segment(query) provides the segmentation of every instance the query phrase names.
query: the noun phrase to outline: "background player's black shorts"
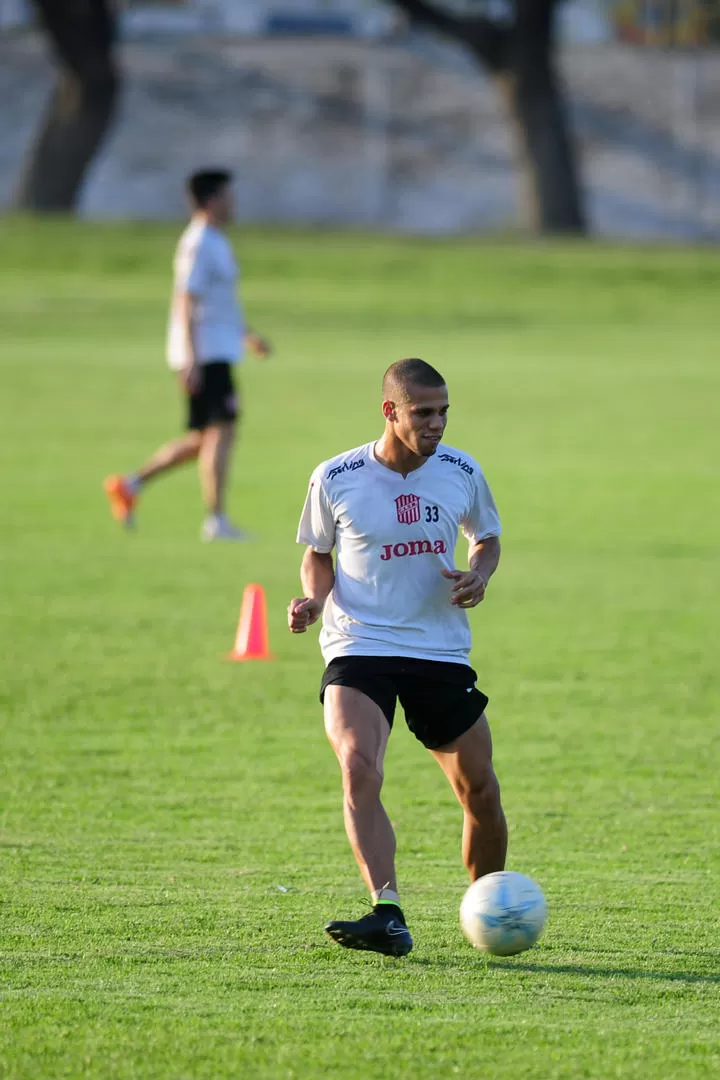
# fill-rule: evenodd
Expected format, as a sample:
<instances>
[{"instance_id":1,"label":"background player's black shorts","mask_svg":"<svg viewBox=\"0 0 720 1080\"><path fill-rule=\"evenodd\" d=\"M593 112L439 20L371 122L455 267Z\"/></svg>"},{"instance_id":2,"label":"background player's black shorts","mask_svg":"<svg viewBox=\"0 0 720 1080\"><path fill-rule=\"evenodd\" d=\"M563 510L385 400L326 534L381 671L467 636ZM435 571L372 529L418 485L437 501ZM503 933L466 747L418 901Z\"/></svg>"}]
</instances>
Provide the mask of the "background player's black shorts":
<instances>
[{"instance_id":1,"label":"background player's black shorts","mask_svg":"<svg viewBox=\"0 0 720 1080\"><path fill-rule=\"evenodd\" d=\"M200 366L201 384L197 392L188 397L188 413L187 426L189 430L202 430L214 424L232 422L236 420L238 411L236 391L234 383L231 364L226 361L215 361Z\"/></svg>"},{"instance_id":2,"label":"background player's black shorts","mask_svg":"<svg viewBox=\"0 0 720 1080\"><path fill-rule=\"evenodd\" d=\"M482 714L488 702L488 697L475 687L477 674L469 665L407 658L350 656L333 659L326 669L321 684L320 699L323 703L326 688L330 685L352 686L370 697L382 710L392 728L397 699L401 702L409 730L429 749L438 749L453 741L470 728Z\"/></svg>"}]
</instances>

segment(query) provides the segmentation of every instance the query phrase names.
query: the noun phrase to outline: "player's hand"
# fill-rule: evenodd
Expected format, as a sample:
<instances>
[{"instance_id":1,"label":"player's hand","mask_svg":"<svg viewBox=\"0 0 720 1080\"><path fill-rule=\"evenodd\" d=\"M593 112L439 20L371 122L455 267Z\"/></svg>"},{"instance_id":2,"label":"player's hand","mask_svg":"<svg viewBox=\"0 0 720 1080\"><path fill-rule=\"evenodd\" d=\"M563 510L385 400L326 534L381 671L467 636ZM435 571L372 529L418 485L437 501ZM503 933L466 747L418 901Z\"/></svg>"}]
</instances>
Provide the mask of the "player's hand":
<instances>
[{"instance_id":1,"label":"player's hand","mask_svg":"<svg viewBox=\"0 0 720 1080\"><path fill-rule=\"evenodd\" d=\"M311 598L294 598L288 608L288 625L292 633L304 633L308 627L317 621L322 613L324 603Z\"/></svg>"},{"instance_id":2,"label":"player's hand","mask_svg":"<svg viewBox=\"0 0 720 1080\"><path fill-rule=\"evenodd\" d=\"M180 381L186 392L190 395L197 393L201 387L202 379L202 375L200 367L197 363L190 363L180 372Z\"/></svg>"},{"instance_id":3,"label":"player's hand","mask_svg":"<svg viewBox=\"0 0 720 1080\"><path fill-rule=\"evenodd\" d=\"M465 571L442 569L442 574L445 578L454 582L451 592L451 604L464 608L471 608L478 605L484 598L487 586L487 582L479 572L471 570Z\"/></svg>"},{"instance_id":4,"label":"player's hand","mask_svg":"<svg viewBox=\"0 0 720 1080\"><path fill-rule=\"evenodd\" d=\"M270 355L272 351L272 347L269 341L258 334L254 332L249 332L246 336L246 341L248 349L259 359L267 359Z\"/></svg>"}]
</instances>

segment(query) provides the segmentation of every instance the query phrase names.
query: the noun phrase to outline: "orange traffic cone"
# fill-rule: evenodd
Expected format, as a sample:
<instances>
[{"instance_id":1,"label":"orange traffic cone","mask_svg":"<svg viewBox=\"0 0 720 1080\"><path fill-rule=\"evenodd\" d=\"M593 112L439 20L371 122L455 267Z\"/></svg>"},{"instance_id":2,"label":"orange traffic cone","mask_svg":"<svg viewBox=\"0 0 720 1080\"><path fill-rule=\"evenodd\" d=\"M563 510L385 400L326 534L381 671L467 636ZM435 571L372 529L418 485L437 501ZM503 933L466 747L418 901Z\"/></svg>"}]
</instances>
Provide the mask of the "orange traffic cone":
<instances>
[{"instance_id":1,"label":"orange traffic cone","mask_svg":"<svg viewBox=\"0 0 720 1080\"><path fill-rule=\"evenodd\" d=\"M234 647L228 658L236 661L255 660L270 660L274 658L269 650L269 637L268 632L265 594L261 585L249 584L244 591L238 628Z\"/></svg>"}]
</instances>

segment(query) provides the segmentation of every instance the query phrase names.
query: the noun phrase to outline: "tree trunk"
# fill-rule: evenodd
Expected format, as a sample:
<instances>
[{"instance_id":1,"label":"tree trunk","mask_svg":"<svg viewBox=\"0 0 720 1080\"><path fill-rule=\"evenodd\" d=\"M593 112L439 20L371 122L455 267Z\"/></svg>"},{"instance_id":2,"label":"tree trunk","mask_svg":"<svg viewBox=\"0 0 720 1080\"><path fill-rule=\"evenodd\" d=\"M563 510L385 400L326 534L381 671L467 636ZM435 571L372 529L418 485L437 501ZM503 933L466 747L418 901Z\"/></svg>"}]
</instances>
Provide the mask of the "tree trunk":
<instances>
[{"instance_id":1,"label":"tree trunk","mask_svg":"<svg viewBox=\"0 0 720 1080\"><path fill-rule=\"evenodd\" d=\"M559 0L515 0L513 21L507 24L498 24L485 17L463 17L434 7L425 0L394 0L395 4L414 19L463 44L490 74L505 103L518 145L523 181L523 205L528 225L535 230L551 233L585 233L586 227L579 173L574 144L565 113L562 84L556 69L554 34L555 12Z\"/></svg>"},{"instance_id":2,"label":"tree trunk","mask_svg":"<svg viewBox=\"0 0 720 1080\"><path fill-rule=\"evenodd\" d=\"M507 69L495 79L521 135L521 158L528 173L526 188L531 192L528 209L531 224L539 231L551 233L585 233L586 227L575 152L566 116L559 76L555 69L553 31L555 2L540 3L536 0L516 0L516 23L510 45Z\"/></svg>"},{"instance_id":3,"label":"tree trunk","mask_svg":"<svg viewBox=\"0 0 720 1080\"><path fill-rule=\"evenodd\" d=\"M34 0L60 66L57 81L45 110L39 131L31 148L17 189L15 204L18 208L42 212L70 211L75 207L87 170L110 127L118 94L119 78L114 62L115 24L106 0Z\"/></svg>"}]
</instances>

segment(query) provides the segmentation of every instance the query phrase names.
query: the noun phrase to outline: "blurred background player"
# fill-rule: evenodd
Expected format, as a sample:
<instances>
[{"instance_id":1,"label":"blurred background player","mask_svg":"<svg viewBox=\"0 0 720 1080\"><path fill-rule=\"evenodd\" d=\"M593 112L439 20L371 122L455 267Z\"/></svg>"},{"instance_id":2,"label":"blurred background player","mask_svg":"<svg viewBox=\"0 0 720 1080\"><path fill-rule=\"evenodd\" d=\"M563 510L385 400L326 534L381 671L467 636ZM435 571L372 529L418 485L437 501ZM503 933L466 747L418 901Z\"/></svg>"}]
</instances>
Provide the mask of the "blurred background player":
<instances>
[{"instance_id":1,"label":"blurred background player","mask_svg":"<svg viewBox=\"0 0 720 1080\"><path fill-rule=\"evenodd\" d=\"M225 511L225 495L240 406L232 368L242 360L245 345L262 359L270 353L269 345L258 335L246 329L237 293L238 267L225 228L233 217L232 174L225 170L202 170L191 175L186 183L193 214L179 241L174 260L174 283L168 330L167 355L170 368L177 373L187 399L187 434L162 446L144 466L131 474L107 476L104 485L114 517L127 527L133 526L138 497L147 482L189 461L198 459L202 491L206 512L201 535L204 540L244 540L245 534L228 520Z\"/></svg>"},{"instance_id":2,"label":"blurred background player","mask_svg":"<svg viewBox=\"0 0 720 1080\"><path fill-rule=\"evenodd\" d=\"M321 686L326 732L342 768L345 826L358 866L372 896L373 911L359 920L329 922L326 932L342 946L400 956L413 948L397 892L394 832L380 799L384 758L398 697L410 730L437 759L464 810L463 858L472 881L505 867L507 830L492 762L491 736L484 710L488 700L476 687L476 674L469 664L471 634L465 610L480 603L500 558L500 523L490 489L476 460L440 442L447 422L448 390L440 373L419 358L393 363L384 376L382 409L386 427L381 438L324 462L313 472L297 538L307 546L300 573L305 596L291 601L288 615L291 632L302 633L322 615L321 648L327 665ZM454 555L459 529L469 542L469 570L455 569Z\"/></svg>"}]
</instances>

